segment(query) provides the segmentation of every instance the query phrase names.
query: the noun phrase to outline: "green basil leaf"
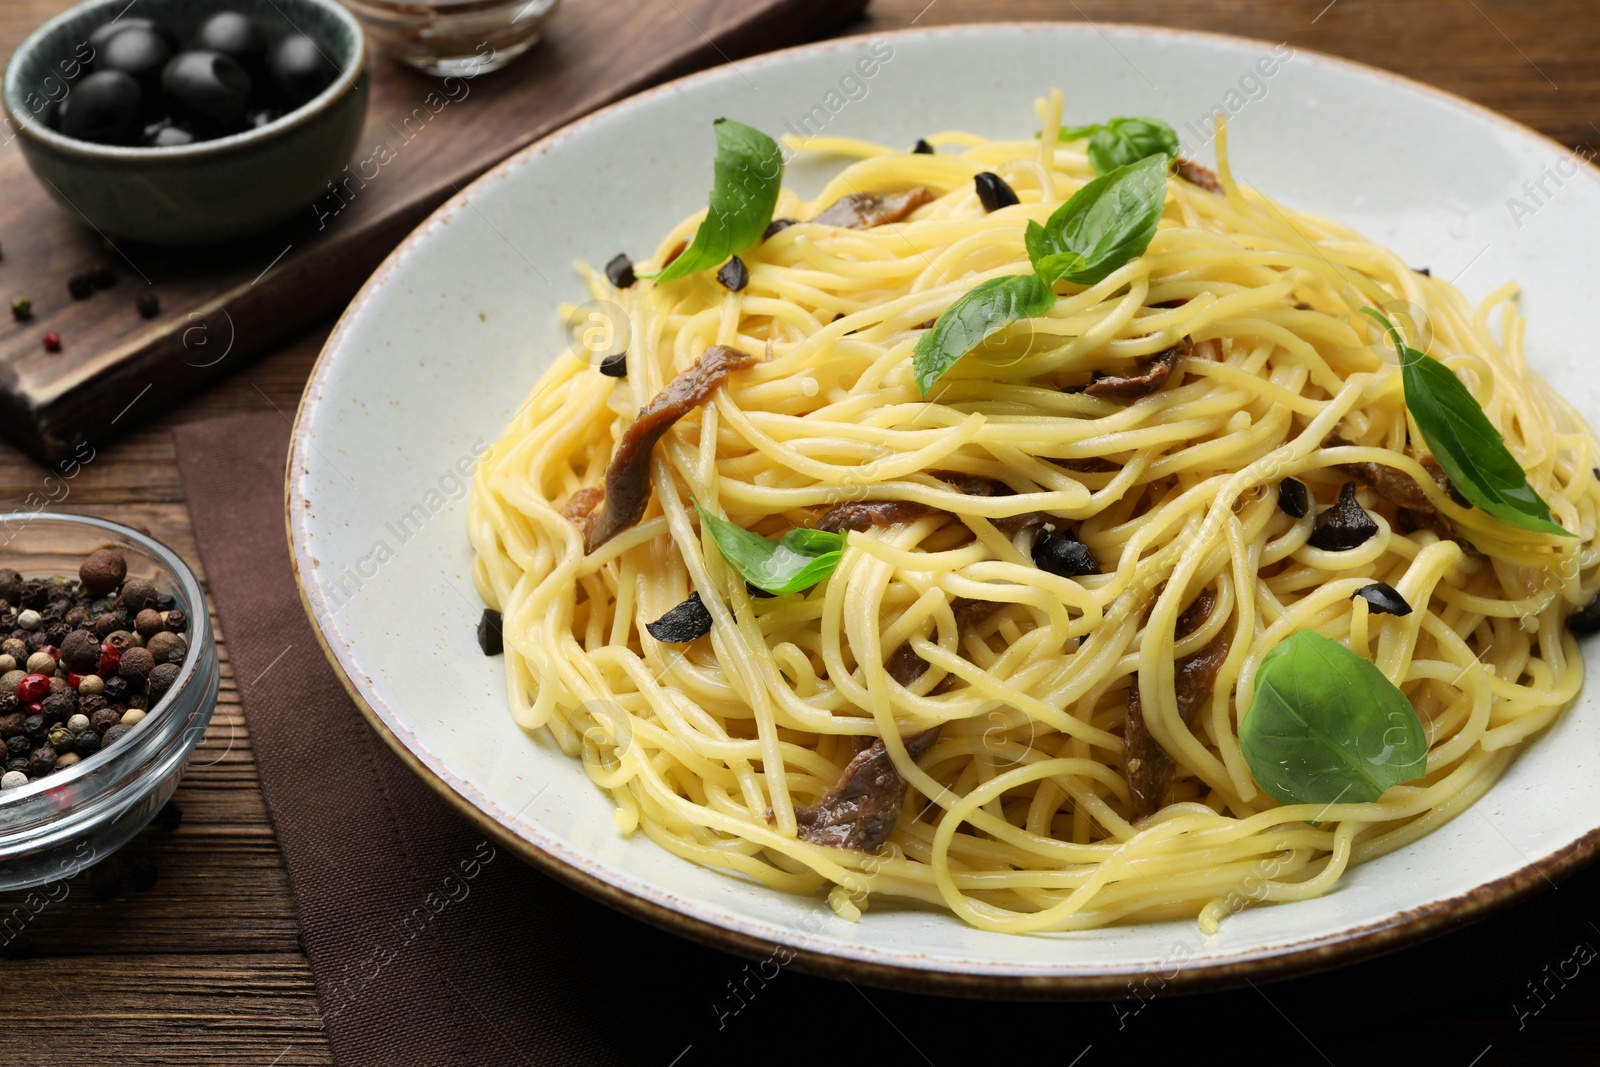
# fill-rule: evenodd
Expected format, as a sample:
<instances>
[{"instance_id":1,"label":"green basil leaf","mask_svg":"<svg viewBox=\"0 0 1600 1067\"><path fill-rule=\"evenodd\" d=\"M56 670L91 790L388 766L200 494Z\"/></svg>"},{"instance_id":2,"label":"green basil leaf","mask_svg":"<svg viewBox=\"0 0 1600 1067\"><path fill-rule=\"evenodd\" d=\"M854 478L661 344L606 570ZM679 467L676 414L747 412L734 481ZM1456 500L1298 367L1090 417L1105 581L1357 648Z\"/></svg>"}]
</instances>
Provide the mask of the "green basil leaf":
<instances>
[{"instance_id":1,"label":"green basil leaf","mask_svg":"<svg viewBox=\"0 0 1600 1067\"><path fill-rule=\"evenodd\" d=\"M1526 474L1469 390L1446 365L1405 344L1396 326L1376 308L1361 309L1384 326L1400 357L1405 401L1429 449L1463 496L1503 522L1529 531L1576 536L1553 521L1547 504L1528 483Z\"/></svg>"},{"instance_id":2,"label":"green basil leaf","mask_svg":"<svg viewBox=\"0 0 1600 1067\"><path fill-rule=\"evenodd\" d=\"M1173 128L1162 120L1149 117L1121 117L1110 119L1105 123L1065 128L1059 131L1058 139L1064 143L1090 138L1088 156L1097 173L1102 175L1154 155L1161 155L1169 160L1179 153L1179 140Z\"/></svg>"},{"instance_id":3,"label":"green basil leaf","mask_svg":"<svg viewBox=\"0 0 1600 1067\"><path fill-rule=\"evenodd\" d=\"M690 246L665 268L654 274L640 272L639 277L653 278L660 283L713 267L758 241L771 221L781 185L783 162L779 146L763 132L729 119L719 118L713 123L718 146L714 164L714 184L710 194L708 213L700 225Z\"/></svg>"},{"instance_id":4,"label":"green basil leaf","mask_svg":"<svg viewBox=\"0 0 1600 1067\"><path fill-rule=\"evenodd\" d=\"M768 593L779 595L805 590L827 578L839 563L846 540L843 534L806 529L793 529L776 541L744 529L736 524L713 515L695 503L703 527L709 531L723 556L751 585Z\"/></svg>"},{"instance_id":5,"label":"green basil leaf","mask_svg":"<svg viewBox=\"0 0 1600 1067\"><path fill-rule=\"evenodd\" d=\"M1298 631L1268 653L1258 671L1251 705L1239 729L1241 748L1255 780L1281 804L1361 803L1376 800L1391 786L1425 774L1428 747L1423 725L1407 697L1373 664L1340 643L1311 631Z\"/></svg>"},{"instance_id":6,"label":"green basil leaf","mask_svg":"<svg viewBox=\"0 0 1600 1067\"><path fill-rule=\"evenodd\" d=\"M982 283L951 305L923 335L915 346L913 368L919 391L925 396L933 384L961 358L989 337L1014 321L1044 315L1055 305L1055 293L1036 275L1013 275L994 278Z\"/></svg>"},{"instance_id":7,"label":"green basil leaf","mask_svg":"<svg viewBox=\"0 0 1600 1067\"><path fill-rule=\"evenodd\" d=\"M1088 183L1052 214L1044 226L1030 220L1024 239L1031 262L1047 288L1062 280L1091 286L1144 253L1155 233L1166 202L1168 161L1158 154L1115 169Z\"/></svg>"}]
</instances>

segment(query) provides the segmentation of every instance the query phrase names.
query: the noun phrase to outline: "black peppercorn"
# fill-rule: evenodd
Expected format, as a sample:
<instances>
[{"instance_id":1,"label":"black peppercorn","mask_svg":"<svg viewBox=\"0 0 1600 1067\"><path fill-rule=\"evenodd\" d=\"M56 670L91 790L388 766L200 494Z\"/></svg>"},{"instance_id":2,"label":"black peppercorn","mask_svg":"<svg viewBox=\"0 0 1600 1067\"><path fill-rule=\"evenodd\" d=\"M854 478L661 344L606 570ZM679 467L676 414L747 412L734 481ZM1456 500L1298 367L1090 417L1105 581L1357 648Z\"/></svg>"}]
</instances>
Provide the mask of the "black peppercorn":
<instances>
[{"instance_id":1,"label":"black peppercorn","mask_svg":"<svg viewBox=\"0 0 1600 1067\"><path fill-rule=\"evenodd\" d=\"M12 757L24 757L31 751L33 744L29 737L20 734L7 738L6 745L8 754Z\"/></svg>"},{"instance_id":2,"label":"black peppercorn","mask_svg":"<svg viewBox=\"0 0 1600 1067\"><path fill-rule=\"evenodd\" d=\"M110 703L125 702L129 695L130 689L126 680L120 676L115 675L105 679L103 695L105 700Z\"/></svg>"},{"instance_id":3,"label":"black peppercorn","mask_svg":"<svg viewBox=\"0 0 1600 1067\"><path fill-rule=\"evenodd\" d=\"M178 665L170 663L162 663L154 667L149 676L148 683L148 700L152 706L158 703L171 688L179 676L181 669Z\"/></svg>"},{"instance_id":4,"label":"black peppercorn","mask_svg":"<svg viewBox=\"0 0 1600 1067\"><path fill-rule=\"evenodd\" d=\"M81 674L94 673L99 663L101 643L97 635L83 629L73 629L63 637L59 646L61 653L61 661L69 671Z\"/></svg>"},{"instance_id":5,"label":"black peppercorn","mask_svg":"<svg viewBox=\"0 0 1600 1067\"><path fill-rule=\"evenodd\" d=\"M95 712L90 717L92 731L102 736L111 728L119 723L121 717L115 709L106 708Z\"/></svg>"},{"instance_id":6,"label":"black peppercorn","mask_svg":"<svg viewBox=\"0 0 1600 1067\"><path fill-rule=\"evenodd\" d=\"M32 316L32 306L31 299L26 296L16 296L11 301L11 310L15 321L24 322L31 320Z\"/></svg>"},{"instance_id":7,"label":"black peppercorn","mask_svg":"<svg viewBox=\"0 0 1600 1067\"><path fill-rule=\"evenodd\" d=\"M40 742L45 738L48 732L49 725L42 714L34 714L26 717L24 724L25 737L33 742Z\"/></svg>"},{"instance_id":8,"label":"black peppercorn","mask_svg":"<svg viewBox=\"0 0 1600 1067\"><path fill-rule=\"evenodd\" d=\"M98 694L84 694L80 693L78 697L78 712L87 716L91 716L96 712L109 706L105 696Z\"/></svg>"},{"instance_id":9,"label":"black peppercorn","mask_svg":"<svg viewBox=\"0 0 1600 1067\"><path fill-rule=\"evenodd\" d=\"M174 608L168 610L165 623L167 630L174 633L183 633L187 629L188 623L187 617L181 610Z\"/></svg>"},{"instance_id":10,"label":"black peppercorn","mask_svg":"<svg viewBox=\"0 0 1600 1067\"><path fill-rule=\"evenodd\" d=\"M154 824L158 829L169 831L176 830L182 822L183 814L181 806L175 801L169 801L155 816Z\"/></svg>"},{"instance_id":11,"label":"black peppercorn","mask_svg":"<svg viewBox=\"0 0 1600 1067\"><path fill-rule=\"evenodd\" d=\"M94 729L88 729L77 735L74 741L73 749L79 756L87 758L98 752L101 747L101 735Z\"/></svg>"},{"instance_id":12,"label":"black peppercorn","mask_svg":"<svg viewBox=\"0 0 1600 1067\"><path fill-rule=\"evenodd\" d=\"M159 300L154 293L146 293L141 295L136 299L135 306L140 316L146 319L151 319L158 315L160 310Z\"/></svg>"},{"instance_id":13,"label":"black peppercorn","mask_svg":"<svg viewBox=\"0 0 1600 1067\"><path fill-rule=\"evenodd\" d=\"M43 744L30 754L28 774L33 777L41 777L50 773L54 768L57 758L57 753L49 744Z\"/></svg>"},{"instance_id":14,"label":"black peppercorn","mask_svg":"<svg viewBox=\"0 0 1600 1067\"><path fill-rule=\"evenodd\" d=\"M29 767L29 760L27 756L12 756L6 760L5 769L8 772L14 771L26 774Z\"/></svg>"},{"instance_id":15,"label":"black peppercorn","mask_svg":"<svg viewBox=\"0 0 1600 1067\"><path fill-rule=\"evenodd\" d=\"M666 643L685 643L705 636L712 629L712 619L697 590L683 602L670 609L655 621L646 623L646 630L658 641Z\"/></svg>"},{"instance_id":16,"label":"black peppercorn","mask_svg":"<svg viewBox=\"0 0 1600 1067\"><path fill-rule=\"evenodd\" d=\"M108 747L116 743L133 730L134 726L119 723L108 728L102 736L102 747Z\"/></svg>"},{"instance_id":17,"label":"black peppercorn","mask_svg":"<svg viewBox=\"0 0 1600 1067\"><path fill-rule=\"evenodd\" d=\"M742 291L749 283L749 272L747 267L740 257L734 255L718 271L716 276L719 283L731 291Z\"/></svg>"},{"instance_id":18,"label":"black peppercorn","mask_svg":"<svg viewBox=\"0 0 1600 1067\"><path fill-rule=\"evenodd\" d=\"M159 594L154 585L148 581L133 579L124 583L118 606L134 615L147 608L155 608L158 602Z\"/></svg>"},{"instance_id":19,"label":"black peppercorn","mask_svg":"<svg viewBox=\"0 0 1600 1067\"><path fill-rule=\"evenodd\" d=\"M121 891L123 880L123 867L120 857L113 855L103 860L92 868L89 875L89 886L91 894L96 900L107 901L113 898Z\"/></svg>"},{"instance_id":20,"label":"black peppercorn","mask_svg":"<svg viewBox=\"0 0 1600 1067\"><path fill-rule=\"evenodd\" d=\"M1020 202L1016 193L999 175L985 171L976 175L974 180L978 197L986 212L992 212L1001 208L1015 205Z\"/></svg>"},{"instance_id":21,"label":"black peppercorn","mask_svg":"<svg viewBox=\"0 0 1600 1067\"><path fill-rule=\"evenodd\" d=\"M1297 519L1307 514L1310 507L1310 494L1305 484L1291 477L1283 479L1279 486L1278 505L1283 512Z\"/></svg>"},{"instance_id":22,"label":"black peppercorn","mask_svg":"<svg viewBox=\"0 0 1600 1067\"><path fill-rule=\"evenodd\" d=\"M0 717L0 737L9 741L12 737L22 736L24 732L24 723L27 717L24 712L14 711Z\"/></svg>"},{"instance_id":23,"label":"black peppercorn","mask_svg":"<svg viewBox=\"0 0 1600 1067\"><path fill-rule=\"evenodd\" d=\"M86 299L93 294L95 287L91 276L85 272L80 272L69 277L68 284L69 294L76 300Z\"/></svg>"},{"instance_id":24,"label":"black peppercorn","mask_svg":"<svg viewBox=\"0 0 1600 1067\"><path fill-rule=\"evenodd\" d=\"M620 289L625 289L634 285L637 279L631 259L625 254L619 253L606 264L605 272L612 285Z\"/></svg>"},{"instance_id":25,"label":"black peppercorn","mask_svg":"<svg viewBox=\"0 0 1600 1067\"><path fill-rule=\"evenodd\" d=\"M74 690L69 688L51 694L42 701L42 714L47 723L55 723L62 722L78 711L78 696Z\"/></svg>"},{"instance_id":26,"label":"black peppercorn","mask_svg":"<svg viewBox=\"0 0 1600 1067\"><path fill-rule=\"evenodd\" d=\"M148 856L141 854L134 857L127 866L126 879L128 886L136 892L142 892L154 887L158 879L158 868L154 861Z\"/></svg>"}]
</instances>

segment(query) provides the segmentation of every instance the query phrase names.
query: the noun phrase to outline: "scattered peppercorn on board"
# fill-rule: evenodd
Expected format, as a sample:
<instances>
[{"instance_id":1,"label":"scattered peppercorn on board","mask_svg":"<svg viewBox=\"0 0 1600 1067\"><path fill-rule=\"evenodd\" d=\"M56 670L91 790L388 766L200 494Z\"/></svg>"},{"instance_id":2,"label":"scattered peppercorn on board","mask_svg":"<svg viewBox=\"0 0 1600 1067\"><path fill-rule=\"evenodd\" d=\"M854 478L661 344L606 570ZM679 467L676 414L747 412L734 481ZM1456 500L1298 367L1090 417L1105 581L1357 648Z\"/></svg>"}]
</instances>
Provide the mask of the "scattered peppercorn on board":
<instances>
[{"instance_id":1,"label":"scattered peppercorn on board","mask_svg":"<svg viewBox=\"0 0 1600 1067\"><path fill-rule=\"evenodd\" d=\"M43 463L56 463L83 445L106 442L340 308L397 243L443 201L503 158L551 131L616 99L696 69L820 36L864 8L866 0L629 0L619 3L558 6L534 52L494 74L438 80L410 71L373 50L369 109L357 151L343 177L298 217L266 233L221 247L165 248L109 240L55 199L25 166L14 131L0 120L0 293L11 314L0 313L0 433Z\"/></svg>"}]
</instances>

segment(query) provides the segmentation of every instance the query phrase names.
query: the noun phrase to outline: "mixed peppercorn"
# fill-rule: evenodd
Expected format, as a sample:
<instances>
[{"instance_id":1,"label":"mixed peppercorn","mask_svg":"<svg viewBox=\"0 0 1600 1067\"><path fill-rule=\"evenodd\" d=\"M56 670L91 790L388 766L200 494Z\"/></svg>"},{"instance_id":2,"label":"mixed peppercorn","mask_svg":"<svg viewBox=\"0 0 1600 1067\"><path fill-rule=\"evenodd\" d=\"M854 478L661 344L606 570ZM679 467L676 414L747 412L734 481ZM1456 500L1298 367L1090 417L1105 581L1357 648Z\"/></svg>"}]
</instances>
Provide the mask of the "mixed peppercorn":
<instances>
[{"instance_id":1,"label":"mixed peppercorn","mask_svg":"<svg viewBox=\"0 0 1600 1067\"><path fill-rule=\"evenodd\" d=\"M126 559L114 548L94 551L80 566L79 576L26 579L16 570L0 569L0 694L0 738L4 744L4 769L0 789L13 789L73 765L122 740L158 704L176 682L188 653L188 621L173 597L160 593L150 581L127 577Z\"/></svg>"}]
</instances>

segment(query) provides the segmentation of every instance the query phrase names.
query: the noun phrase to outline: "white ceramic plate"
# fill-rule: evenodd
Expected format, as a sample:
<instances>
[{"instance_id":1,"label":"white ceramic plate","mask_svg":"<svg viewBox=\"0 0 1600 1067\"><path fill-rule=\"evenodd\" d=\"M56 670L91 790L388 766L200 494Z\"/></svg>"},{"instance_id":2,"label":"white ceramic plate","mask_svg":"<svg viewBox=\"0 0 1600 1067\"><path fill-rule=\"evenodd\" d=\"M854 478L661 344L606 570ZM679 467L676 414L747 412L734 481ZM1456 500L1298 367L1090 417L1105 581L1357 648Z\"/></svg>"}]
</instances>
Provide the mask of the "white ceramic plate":
<instances>
[{"instance_id":1,"label":"white ceramic plate","mask_svg":"<svg viewBox=\"0 0 1600 1067\"><path fill-rule=\"evenodd\" d=\"M1035 128L1031 102L1053 85L1065 89L1069 122L1129 114L1162 115L1180 130L1186 153L1210 162L1207 115L1214 105L1232 112L1230 139L1236 175L1287 203L1344 220L1479 297L1508 277L1524 283L1530 361L1587 412L1600 412L1592 360L1600 221L1600 181L1558 145L1472 104L1371 69L1301 51L1271 64L1272 46L1240 39L1121 26L999 25L844 39L728 65L627 100L528 148L445 205L392 255L351 305L326 347L304 397L288 476L288 524L299 580L332 659L374 724L422 776L484 826L548 871L648 920L750 955L786 945L808 969L886 984L994 995L1105 995L1150 972L1179 987L1293 972L1394 947L1507 902L1589 858L1600 843L1600 708L1591 694L1559 719L1472 809L1412 846L1353 871L1323 899L1244 910L1207 938L1189 921L1053 935L1011 936L979 932L942 913L878 905L857 924L833 918L822 899L783 895L689 863L614 827L609 803L547 738L524 735L507 714L498 661L485 660L473 639L480 608L471 585L461 470L492 440L566 338L554 306L586 298L571 262L601 263L621 249L642 255L671 223L704 204L712 156L711 119L726 114L776 134L825 120L825 132L908 145L928 131L955 128L1023 138ZM785 179L810 196L836 162L800 158ZM860 58L880 59L871 79L851 74Z\"/></svg>"}]
</instances>

